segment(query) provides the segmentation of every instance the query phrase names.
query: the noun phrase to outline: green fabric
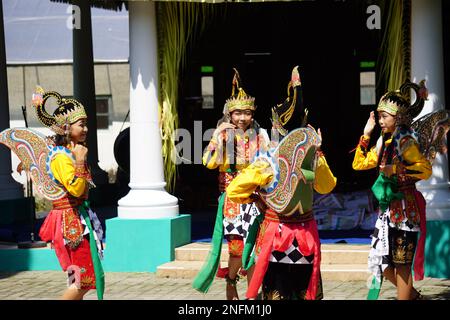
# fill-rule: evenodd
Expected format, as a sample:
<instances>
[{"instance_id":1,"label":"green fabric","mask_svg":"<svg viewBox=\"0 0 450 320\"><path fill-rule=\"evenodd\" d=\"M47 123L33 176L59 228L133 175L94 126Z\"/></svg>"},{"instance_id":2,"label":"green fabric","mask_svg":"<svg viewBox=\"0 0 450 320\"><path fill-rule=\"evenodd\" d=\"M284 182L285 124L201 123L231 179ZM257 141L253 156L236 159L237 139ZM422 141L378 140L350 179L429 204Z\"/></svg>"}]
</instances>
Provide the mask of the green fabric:
<instances>
[{"instance_id":1,"label":"green fabric","mask_svg":"<svg viewBox=\"0 0 450 320\"><path fill-rule=\"evenodd\" d=\"M94 231L91 224L90 220L89 215L86 210L89 206L89 202L85 201L82 206L79 207L79 212L83 217L89 230L89 238L91 255L94 268L95 277L96 283L96 288L97 296L99 300L103 300L105 285L104 273L103 269L98 252L96 241L94 237Z\"/></svg>"},{"instance_id":2,"label":"green fabric","mask_svg":"<svg viewBox=\"0 0 450 320\"><path fill-rule=\"evenodd\" d=\"M302 168L301 170L306 180L306 181L311 183L314 182L315 178L315 172L311 170L304 169Z\"/></svg>"},{"instance_id":3,"label":"green fabric","mask_svg":"<svg viewBox=\"0 0 450 320\"><path fill-rule=\"evenodd\" d=\"M377 200L378 200L381 211L384 212L387 210L391 201L401 199L405 196L400 192L396 192L397 188L397 177L395 176L391 178L387 177L381 172L377 179L372 187L372 191ZM377 281L376 277L373 277L371 287L367 296L367 300L377 300L381 289L383 278L381 278L381 282Z\"/></svg>"},{"instance_id":4,"label":"green fabric","mask_svg":"<svg viewBox=\"0 0 450 320\"><path fill-rule=\"evenodd\" d=\"M253 250L256 240L259 229L259 227L262 222L264 217L264 213L260 213L260 214L256 216L254 223L250 225L246 241L244 245L244 247L242 257L242 268L246 270L247 270L254 264L255 256L256 255L252 254Z\"/></svg>"},{"instance_id":5,"label":"green fabric","mask_svg":"<svg viewBox=\"0 0 450 320\"><path fill-rule=\"evenodd\" d=\"M220 195L218 207L213 235L212 240L212 247L206 260L204 264L194 280L192 286L194 289L203 293L207 293L215 277L220 263L220 259L222 247L223 235L223 210L226 193L224 192Z\"/></svg>"},{"instance_id":6,"label":"green fabric","mask_svg":"<svg viewBox=\"0 0 450 320\"><path fill-rule=\"evenodd\" d=\"M382 212L385 212L389 205L391 201L401 199L405 196L400 192L396 192L397 188L397 177L390 178L386 176L381 172L377 179L372 187L372 191L374 195L378 201Z\"/></svg>"},{"instance_id":7,"label":"green fabric","mask_svg":"<svg viewBox=\"0 0 450 320\"><path fill-rule=\"evenodd\" d=\"M381 288L382 283L383 281L383 277L381 277L381 280L382 281L378 282L376 277L374 276L372 280L371 286L368 293L367 300L377 300L379 296Z\"/></svg>"}]
</instances>

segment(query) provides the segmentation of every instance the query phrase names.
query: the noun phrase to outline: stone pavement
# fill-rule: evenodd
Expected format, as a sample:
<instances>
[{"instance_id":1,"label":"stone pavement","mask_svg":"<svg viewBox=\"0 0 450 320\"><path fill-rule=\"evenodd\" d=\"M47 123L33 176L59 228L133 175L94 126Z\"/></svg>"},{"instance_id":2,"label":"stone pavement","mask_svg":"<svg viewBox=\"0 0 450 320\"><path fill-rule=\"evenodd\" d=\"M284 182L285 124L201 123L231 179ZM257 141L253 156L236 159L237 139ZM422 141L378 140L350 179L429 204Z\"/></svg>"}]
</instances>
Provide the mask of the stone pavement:
<instances>
[{"instance_id":1,"label":"stone pavement","mask_svg":"<svg viewBox=\"0 0 450 320\"><path fill-rule=\"evenodd\" d=\"M105 300L225 300L225 282L220 279L216 279L207 294L201 294L191 288L191 279L157 278L155 273L129 273L107 272L105 276L106 280ZM0 272L0 300L52 300L59 299L65 288L66 275L61 271L26 271L22 272ZM365 300L367 293L366 282L360 281L323 281L325 300ZM442 279L426 278L422 281L416 282L416 286L428 300L450 300L450 280ZM389 283L384 283L380 299L395 299L396 289ZM245 287L245 281L240 281L238 285L239 296L244 297ZM95 291L91 291L85 296L85 300L97 300Z\"/></svg>"}]
</instances>

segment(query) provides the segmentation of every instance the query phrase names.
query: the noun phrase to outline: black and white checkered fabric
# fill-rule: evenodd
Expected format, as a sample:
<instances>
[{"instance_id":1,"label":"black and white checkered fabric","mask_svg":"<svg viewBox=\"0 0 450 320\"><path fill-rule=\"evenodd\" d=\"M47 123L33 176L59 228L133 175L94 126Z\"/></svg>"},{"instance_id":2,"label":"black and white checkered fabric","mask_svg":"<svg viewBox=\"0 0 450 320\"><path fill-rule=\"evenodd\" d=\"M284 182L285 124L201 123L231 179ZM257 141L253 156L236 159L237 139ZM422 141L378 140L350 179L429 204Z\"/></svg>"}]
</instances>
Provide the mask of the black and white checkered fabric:
<instances>
[{"instance_id":1,"label":"black and white checkered fabric","mask_svg":"<svg viewBox=\"0 0 450 320\"><path fill-rule=\"evenodd\" d=\"M380 214L376 222L374 231L372 235L371 248L369 254L368 263L368 267L371 273L380 281L383 272L388 266L389 244L388 235L389 231L388 220L389 208L386 212Z\"/></svg>"},{"instance_id":2,"label":"black and white checkered fabric","mask_svg":"<svg viewBox=\"0 0 450 320\"><path fill-rule=\"evenodd\" d=\"M252 225L256 218L260 213L255 204L251 203L249 204L244 204L240 205L240 213L235 218L231 219L224 217L223 223L224 229L224 235L239 235L243 237L245 242L247 237L250 226Z\"/></svg>"},{"instance_id":3,"label":"black and white checkered fabric","mask_svg":"<svg viewBox=\"0 0 450 320\"><path fill-rule=\"evenodd\" d=\"M269 261L272 262L290 264L312 264L314 259L314 255L306 256L303 255L298 247L298 243L295 238L291 245L285 252L277 251L272 251Z\"/></svg>"}]
</instances>

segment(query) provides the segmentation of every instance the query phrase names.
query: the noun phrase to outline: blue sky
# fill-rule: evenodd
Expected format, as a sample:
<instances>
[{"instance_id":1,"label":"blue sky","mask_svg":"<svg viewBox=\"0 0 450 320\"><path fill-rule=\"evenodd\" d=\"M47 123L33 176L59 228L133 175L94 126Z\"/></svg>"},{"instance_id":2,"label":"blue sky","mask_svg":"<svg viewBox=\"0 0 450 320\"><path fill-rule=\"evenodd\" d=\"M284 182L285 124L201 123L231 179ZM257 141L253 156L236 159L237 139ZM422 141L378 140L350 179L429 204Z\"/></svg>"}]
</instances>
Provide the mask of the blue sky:
<instances>
[{"instance_id":1,"label":"blue sky","mask_svg":"<svg viewBox=\"0 0 450 320\"><path fill-rule=\"evenodd\" d=\"M46 0L9 0L2 1L3 7L7 64L28 63L72 62L72 30L67 27L67 22L72 14L68 4L56 3ZM128 13L125 9L121 11L114 11L92 8L92 26L95 61L121 61L128 60L129 54Z\"/></svg>"}]
</instances>

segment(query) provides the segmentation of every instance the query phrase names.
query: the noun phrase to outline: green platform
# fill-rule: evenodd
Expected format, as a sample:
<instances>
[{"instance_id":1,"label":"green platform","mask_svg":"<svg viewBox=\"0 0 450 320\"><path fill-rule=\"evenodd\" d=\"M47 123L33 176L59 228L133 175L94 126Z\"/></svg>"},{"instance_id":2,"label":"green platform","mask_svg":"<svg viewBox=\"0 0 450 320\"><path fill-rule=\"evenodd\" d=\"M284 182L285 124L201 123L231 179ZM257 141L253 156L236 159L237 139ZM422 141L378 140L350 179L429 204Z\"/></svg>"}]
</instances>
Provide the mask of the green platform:
<instances>
[{"instance_id":1,"label":"green platform","mask_svg":"<svg viewBox=\"0 0 450 320\"><path fill-rule=\"evenodd\" d=\"M191 243L191 215L181 215L173 218L151 219L126 219L114 218L106 221L106 246L102 263L105 271L128 272L155 272L158 265L174 260L176 247ZM0 271L6 271L10 272L21 271L62 270L53 249L45 248L41 249L0 249Z\"/></svg>"},{"instance_id":2,"label":"green platform","mask_svg":"<svg viewBox=\"0 0 450 320\"><path fill-rule=\"evenodd\" d=\"M446 220L447 221L427 221L427 234L425 248L425 276L436 278L445 278L450 279L450 221Z\"/></svg>"},{"instance_id":3,"label":"green platform","mask_svg":"<svg viewBox=\"0 0 450 320\"><path fill-rule=\"evenodd\" d=\"M126 219L114 218L106 221L107 238L106 239L107 246L105 252L103 264L105 271L136 272L155 272L157 266L175 259L175 248L191 242L191 215L182 215L173 218L151 219Z\"/></svg>"},{"instance_id":4,"label":"green platform","mask_svg":"<svg viewBox=\"0 0 450 320\"><path fill-rule=\"evenodd\" d=\"M35 249L0 249L0 271L14 272L19 271L39 271L58 270L62 270L60 266L55 253L54 250L47 248L39 248Z\"/></svg>"}]
</instances>

